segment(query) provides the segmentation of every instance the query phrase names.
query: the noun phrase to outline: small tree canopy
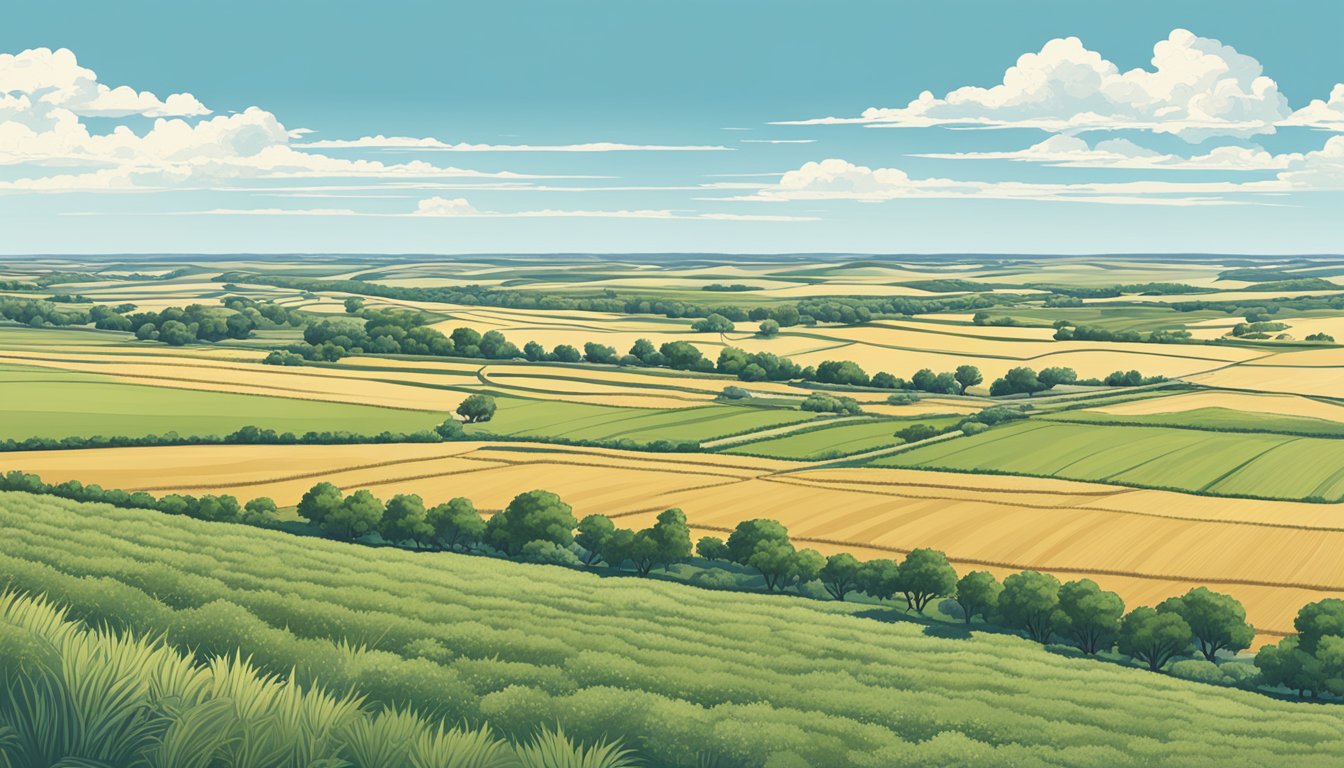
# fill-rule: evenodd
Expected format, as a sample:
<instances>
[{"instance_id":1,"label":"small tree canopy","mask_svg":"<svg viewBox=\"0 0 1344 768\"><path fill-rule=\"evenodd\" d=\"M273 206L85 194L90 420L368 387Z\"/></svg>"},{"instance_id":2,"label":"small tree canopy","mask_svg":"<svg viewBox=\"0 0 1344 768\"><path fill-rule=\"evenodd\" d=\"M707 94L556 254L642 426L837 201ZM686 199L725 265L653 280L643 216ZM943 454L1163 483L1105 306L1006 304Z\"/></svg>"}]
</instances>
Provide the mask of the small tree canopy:
<instances>
[{"instance_id":1,"label":"small tree canopy","mask_svg":"<svg viewBox=\"0 0 1344 768\"><path fill-rule=\"evenodd\" d=\"M555 494L544 490L534 490L517 495L503 511L490 518L486 525L485 538L487 543L511 556L517 555L525 544L534 541L548 541L560 546L565 546L572 542L574 530L577 524L570 507Z\"/></svg>"},{"instance_id":2,"label":"small tree canopy","mask_svg":"<svg viewBox=\"0 0 1344 768\"><path fill-rule=\"evenodd\" d=\"M496 411L496 404L493 397L481 394L474 394L467 397L456 409L456 413L464 418L467 423L476 423L488 421L492 418Z\"/></svg>"},{"instance_id":3,"label":"small tree canopy","mask_svg":"<svg viewBox=\"0 0 1344 768\"><path fill-rule=\"evenodd\" d=\"M1146 663L1152 671L1159 671L1171 658L1188 652L1191 647L1192 630L1186 621L1175 613L1160 613L1154 608L1142 606L1128 613L1122 621L1117 645L1120 652Z\"/></svg>"}]
</instances>

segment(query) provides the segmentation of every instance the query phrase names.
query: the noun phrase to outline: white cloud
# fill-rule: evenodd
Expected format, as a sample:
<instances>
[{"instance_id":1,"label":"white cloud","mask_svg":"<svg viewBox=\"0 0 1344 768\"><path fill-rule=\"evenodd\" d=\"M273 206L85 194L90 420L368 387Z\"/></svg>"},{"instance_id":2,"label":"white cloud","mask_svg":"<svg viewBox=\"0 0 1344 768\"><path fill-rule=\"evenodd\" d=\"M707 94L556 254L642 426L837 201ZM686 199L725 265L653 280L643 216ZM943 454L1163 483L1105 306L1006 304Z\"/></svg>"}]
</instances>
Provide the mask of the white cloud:
<instances>
[{"instance_id":1,"label":"white cloud","mask_svg":"<svg viewBox=\"0 0 1344 768\"><path fill-rule=\"evenodd\" d=\"M1224 146L1214 148L1205 154L1188 157L1157 152L1124 139L1102 140L1091 146L1081 138L1061 134L1053 136L1022 150L990 152L930 153L913 155L918 157L957 160L1004 160L1038 163L1056 167L1173 170L1261 171L1286 169L1303 158L1301 154L1272 154L1259 147Z\"/></svg>"},{"instance_id":2,"label":"white cloud","mask_svg":"<svg viewBox=\"0 0 1344 768\"><path fill-rule=\"evenodd\" d=\"M1334 136L1327 141L1321 150L1306 153L1301 162L1296 164L1293 169L1279 174L1279 178L1295 189L1333 191L1344 190L1344 136Z\"/></svg>"},{"instance_id":3,"label":"white cloud","mask_svg":"<svg viewBox=\"0 0 1344 768\"><path fill-rule=\"evenodd\" d=\"M729 147L714 145L654 145L601 142L559 145L503 145L460 143L447 143L435 138L419 138L376 135L350 140L319 140L293 145L299 149L336 149L359 148L469 152L584 152L659 151L733 151Z\"/></svg>"},{"instance_id":4,"label":"white cloud","mask_svg":"<svg viewBox=\"0 0 1344 768\"><path fill-rule=\"evenodd\" d=\"M360 212L349 209L292 209L270 208L244 209L216 209L197 211L174 212L170 215L203 216L328 216L350 217L450 219L455 218L591 218L784 222L814 221L818 219L805 216L683 212L665 209L611 210L580 210L544 209L502 212L478 210L464 198L446 198L435 196L418 201L416 209L408 213Z\"/></svg>"},{"instance_id":5,"label":"white cloud","mask_svg":"<svg viewBox=\"0 0 1344 768\"><path fill-rule=\"evenodd\" d=\"M814 143L816 139L741 139L740 143L778 144L807 144Z\"/></svg>"},{"instance_id":6,"label":"white cloud","mask_svg":"<svg viewBox=\"0 0 1344 768\"><path fill-rule=\"evenodd\" d=\"M1050 39L1038 53L1026 53L1004 75L1001 83L990 88L967 86L956 89L939 98L927 90L903 108L869 108L856 118L826 118L798 121L791 124L858 123L896 127L959 125L978 127L1032 127L1059 133L1099 130L1140 129L1173 134L1194 142L1215 135L1244 136L1273 132L1275 125L1290 115L1287 103L1273 80L1265 76L1259 61L1215 40L1198 36L1179 28L1155 45L1151 68L1123 72L1113 63L1085 47L1077 37Z\"/></svg>"},{"instance_id":7,"label":"white cloud","mask_svg":"<svg viewBox=\"0 0 1344 768\"><path fill-rule=\"evenodd\" d=\"M25 50L17 55L0 54L0 93L17 103L25 101L24 108L34 120L60 119L52 113L61 110L77 116L119 117L141 115L149 117L194 116L209 114L210 110L189 93L172 94L161 100L155 94L125 86L112 87L99 83L95 72L79 65L73 52L63 48L55 51L45 48Z\"/></svg>"},{"instance_id":8,"label":"white cloud","mask_svg":"<svg viewBox=\"0 0 1344 768\"><path fill-rule=\"evenodd\" d=\"M1298 110L1280 124L1291 126L1303 126L1333 131L1344 132L1344 84L1336 84L1327 100L1315 99L1309 105Z\"/></svg>"},{"instance_id":9,"label":"white cloud","mask_svg":"<svg viewBox=\"0 0 1344 768\"><path fill-rule=\"evenodd\" d=\"M913 178L898 168L870 168L834 158L804 165L783 175L777 184L765 187L753 194L725 199L741 201L771 202L844 200L873 203L901 199L940 199L1023 200L1183 206L1228 204L1237 202L1225 196L1234 193L1279 193L1287 190L1287 185L1280 181L1238 183L1226 182L1157 182L1151 181L1075 184L963 181L940 178Z\"/></svg>"}]
</instances>

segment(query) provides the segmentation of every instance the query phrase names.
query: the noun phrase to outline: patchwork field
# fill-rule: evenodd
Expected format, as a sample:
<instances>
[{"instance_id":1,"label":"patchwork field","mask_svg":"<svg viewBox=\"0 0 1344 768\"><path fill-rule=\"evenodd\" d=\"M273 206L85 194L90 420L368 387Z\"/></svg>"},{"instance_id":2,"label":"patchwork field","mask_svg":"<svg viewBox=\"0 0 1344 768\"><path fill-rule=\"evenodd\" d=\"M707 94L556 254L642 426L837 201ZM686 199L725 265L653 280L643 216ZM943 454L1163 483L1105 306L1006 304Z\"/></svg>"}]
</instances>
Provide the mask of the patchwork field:
<instances>
[{"instance_id":1,"label":"patchwork field","mask_svg":"<svg viewBox=\"0 0 1344 768\"><path fill-rule=\"evenodd\" d=\"M1089 575L1134 604L1155 602L1199 584L1217 585L1244 601L1262 642L1289 631L1298 605L1327 596L1344 596L1344 564L1331 554L1344 545L1344 529L1330 505L1204 497L1060 480L876 468L809 468L796 462L711 454L660 455L599 449L481 443L452 443L437 445L327 446L208 446L192 448L137 448L0 454L0 469L36 472L50 481L74 480L154 493L229 493L243 499L264 495L290 506L319 479L350 491L364 487L385 498L397 493L416 493L433 502L466 495L488 514L500 510L516 493L536 487L554 491L574 506L576 514L607 514L623 525L648 525L663 508L683 508L697 534L721 535L742 520L763 517L781 520L800 544L827 552L849 551L862 558L889 557L921 545L944 549L958 569L987 568L1001 575L1026 568L1045 569L1066 579Z\"/></svg>"}]
</instances>

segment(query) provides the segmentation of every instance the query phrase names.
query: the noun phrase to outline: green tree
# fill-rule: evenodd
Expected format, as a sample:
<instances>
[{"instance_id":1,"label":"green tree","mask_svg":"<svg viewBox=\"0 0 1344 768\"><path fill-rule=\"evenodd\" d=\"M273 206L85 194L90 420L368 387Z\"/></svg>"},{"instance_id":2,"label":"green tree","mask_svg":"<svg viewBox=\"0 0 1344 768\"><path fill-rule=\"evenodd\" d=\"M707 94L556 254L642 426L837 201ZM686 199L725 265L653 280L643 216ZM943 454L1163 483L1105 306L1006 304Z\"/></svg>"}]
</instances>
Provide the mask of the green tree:
<instances>
[{"instance_id":1,"label":"green tree","mask_svg":"<svg viewBox=\"0 0 1344 768\"><path fill-rule=\"evenodd\" d=\"M1038 375L1038 381L1043 389L1049 389L1059 385L1064 385L1071 384L1077 381L1077 375L1075 369L1064 367L1049 367L1042 370Z\"/></svg>"},{"instance_id":2,"label":"green tree","mask_svg":"<svg viewBox=\"0 0 1344 768\"><path fill-rule=\"evenodd\" d=\"M1320 691L1323 686L1323 666L1317 658L1299 647L1300 638L1289 636L1276 645L1264 645L1256 655L1254 663L1260 671L1262 683L1269 687L1282 687L1294 690L1301 696Z\"/></svg>"},{"instance_id":3,"label":"green tree","mask_svg":"<svg viewBox=\"0 0 1344 768\"><path fill-rule=\"evenodd\" d=\"M340 508L343 498L341 491L334 485L328 482L319 482L303 494L297 506L297 514L317 527L322 528L326 519L330 517Z\"/></svg>"},{"instance_id":4,"label":"green tree","mask_svg":"<svg viewBox=\"0 0 1344 768\"><path fill-rule=\"evenodd\" d=\"M970 624L974 616L978 614L987 619L996 610L1003 587L992 574L986 571L972 571L963 576L957 583L954 598L961 608L965 623Z\"/></svg>"},{"instance_id":5,"label":"green tree","mask_svg":"<svg viewBox=\"0 0 1344 768\"><path fill-rule=\"evenodd\" d=\"M344 541L353 541L377 530L384 513L384 504L366 489L361 489L345 498L337 509L327 516L319 526L329 535Z\"/></svg>"},{"instance_id":6,"label":"green tree","mask_svg":"<svg viewBox=\"0 0 1344 768\"><path fill-rule=\"evenodd\" d=\"M1027 367L1018 367L1009 370L1003 377L994 381L990 388L990 395L996 397L1017 394L1024 394L1031 395L1044 389L1035 371Z\"/></svg>"},{"instance_id":7,"label":"green tree","mask_svg":"<svg viewBox=\"0 0 1344 768\"><path fill-rule=\"evenodd\" d=\"M1048 643L1053 635L1058 616L1060 583L1053 575L1030 570L1007 576L1003 583L1003 589L999 597L997 613L1006 626L1026 631L1029 637L1040 643Z\"/></svg>"},{"instance_id":8,"label":"green tree","mask_svg":"<svg viewBox=\"0 0 1344 768\"><path fill-rule=\"evenodd\" d=\"M721 561L730 559L727 547L724 541L718 537L707 536L701 538L697 543L696 548L696 552L698 556L704 559L713 561L717 560Z\"/></svg>"},{"instance_id":9,"label":"green tree","mask_svg":"<svg viewBox=\"0 0 1344 768\"><path fill-rule=\"evenodd\" d=\"M900 570L899 563L891 559L875 559L864 562L860 567L857 577L857 589L875 599L884 600L892 599L900 590Z\"/></svg>"},{"instance_id":10,"label":"green tree","mask_svg":"<svg viewBox=\"0 0 1344 768\"><path fill-rule=\"evenodd\" d=\"M954 377L959 387L959 394L964 395L969 387L982 383L983 379L982 373L976 366L970 365L961 365L955 370Z\"/></svg>"},{"instance_id":11,"label":"green tree","mask_svg":"<svg viewBox=\"0 0 1344 768\"><path fill-rule=\"evenodd\" d=\"M821 570L825 567L827 560L816 550L811 548L795 551L792 577L794 581L794 587L800 589L803 585L816 580L820 577Z\"/></svg>"},{"instance_id":12,"label":"green tree","mask_svg":"<svg viewBox=\"0 0 1344 768\"><path fill-rule=\"evenodd\" d=\"M1176 613L1160 613L1152 607L1143 606L1134 609L1123 618L1118 636L1117 648L1122 653L1147 664L1150 670L1158 671L1174 657L1187 653L1191 648L1192 631L1189 624Z\"/></svg>"},{"instance_id":13,"label":"green tree","mask_svg":"<svg viewBox=\"0 0 1344 768\"><path fill-rule=\"evenodd\" d=\"M1321 639L1326 636L1344 636L1344 600L1336 598L1329 598L1307 604L1300 609L1293 623L1298 633L1300 647L1303 651L1314 654Z\"/></svg>"},{"instance_id":14,"label":"green tree","mask_svg":"<svg viewBox=\"0 0 1344 768\"><path fill-rule=\"evenodd\" d=\"M693 331L700 332L725 333L733 331L735 327L733 322L721 314L715 313L711 313L708 317L694 322L691 327Z\"/></svg>"},{"instance_id":15,"label":"green tree","mask_svg":"<svg viewBox=\"0 0 1344 768\"><path fill-rule=\"evenodd\" d=\"M578 524L574 541L587 552L583 559L585 565L590 565L602 559L605 547L615 529L613 522L607 516L595 514L584 517Z\"/></svg>"},{"instance_id":16,"label":"green tree","mask_svg":"<svg viewBox=\"0 0 1344 768\"><path fill-rule=\"evenodd\" d=\"M759 326L759 335L766 338L771 338L777 336L780 330L780 324L776 321L772 319L764 319Z\"/></svg>"},{"instance_id":17,"label":"green tree","mask_svg":"<svg viewBox=\"0 0 1344 768\"><path fill-rule=\"evenodd\" d=\"M685 515L680 508L670 508L659 514L650 531L657 545L656 562L664 567L668 565L689 559L692 553L692 544L690 538L690 529Z\"/></svg>"},{"instance_id":18,"label":"green tree","mask_svg":"<svg viewBox=\"0 0 1344 768\"><path fill-rule=\"evenodd\" d=\"M555 494L544 490L534 490L517 495L503 511L491 517L487 523L485 534L485 542L509 556L516 556L525 544L534 541L548 541L560 546L566 546L573 541L573 532L577 524L570 507Z\"/></svg>"},{"instance_id":19,"label":"green tree","mask_svg":"<svg viewBox=\"0 0 1344 768\"><path fill-rule=\"evenodd\" d=\"M612 364L616 363L618 358L617 353L614 347L608 346L593 342L587 342L584 346L584 359L588 362L596 364Z\"/></svg>"},{"instance_id":20,"label":"green tree","mask_svg":"<svg viewBox=\"0 0 1344 768\"><path fill-rule=\"evenodd\" d=\"M956 572L949 563L944 553L934 549L920 548L910 552L899 566L899 584L909 606L922 613L929 602L935 597L950 596L954 593L957 582Z\"/></svg>"},{"instance_id":21,"label":"green tree","mask_svg":"<svg viewBox=\"0 0 1344 768\"><path fill-rule=\"evenodd\" d=\"M797 565L796 550L789 541L768 540L760 543L753 551L744 564L758 571L763 578L768 591L782 589L795 577Z\"/></svg>"},{"instance_id":22,"label":"green tree","mask_svg":"<svg viewBox=\"0 0 1344 768\"><path fill-rule=\"evenodd\" d=\"M456 497L445 503L437 505L426 511L425 519L432 530L432 538L439 547L450 551L458 548L469 549L473 548L482 541L486 527L486 522L480 515L470 500L464 497Z\"/></svg>"},{"instance_id":23,"label":"green tree","mask_svg":"<svg viewBox=\"0 0 1344 768\"><path fill-rule=\"evenodd\" d=\"M527 341L523 348L523 356L529 361L541 361L545 359L546 355L544 347L539 343L535 341Z\"/></svg>"},{"instance_id":24,"label":"green tree","mask_svg":"<svg viewBox=\"0 0 1344 768\"><path fill-rule=\"evenodd\" d=\"M763 518L746 520L739 523L727 539L726 545L730 561L745 565L758 546L767 542L778 542L789 543L787 529L777 521Z\"/></svg>"},{"instance_id":25,"label":"green tree","mask_svg":"<svg viewBox=\"0 0 1344 768\"><path fill-rule=\"evenodd\" d=\"M849 553L837 553L828 557L819 574L822 584L829 594L837 600L843 601L848 593L856 588L860 567L859 561Z\"/></svg>"},{"instance_id":26,"label":"green tree","mask_svg":"<svg viewBox=\"0 0 1344 768\"><path fill-rule=\"evenodd\" d=\"M379 526L379 533L387 542L394 543L409 541L420 547L430 540L434 533L432 526L427 522L427 512L420 496L412 494L400 494L393 497L388 501Z\"/></svg>"},{"instance_id":27,"label":"green tree","mask_svg":"<svg viewBox=\"0 0 1344 768\"><path fill-rule=\"evenodd\" d=\"M561 344L555 347L552 353L552 357L558 362L571 363L578 363L581 359L581 354L573 345Z\"/></svg>"},{"instance_id":28,"label":"green tree","mask_svg":"<svg viewBox=\"0 0 1344 768\"><path fill-rule=\"evenodd\" d=\"M1124 611L1124 603L1118 594L1103 590L1093 581L1088 578L1064 583L1059 591L1059 613L1057 631L1072 640L1085 653L1091 655L1110 648L1114 643Z\"/></svg>"},{"instance_id":29,"label":"green tree","mask_svg":"<svg viewBox=\"0 0 1344 768\"><path fill-rule=\"evenodd\" d=\"M347 314L356 314L364 308L365 302L364 298L352 296L344 299L344 309Z\"/></svg>"},{"instance_id":30,"label":"green tree","mask_svg":"<svg viewBox=\"0 0 1344 768\"><path fill-rule=\"evenodd\" d=\"M1224 650L1234 653L1249 648L1254 636L1254 629L1246 620L1244 606L1232 596L1212 591L1204 587L1198 587L1181 596L1168 599L1156 607L1159 612L1175 613L1185 620L1191 627L1197 647L1207 660L1217 662L1217 653Z\"/></svg>"},{"instance_id":31,"label":"green tree","mask_svg":"<svg viewBox=\"0 0 1344 768\"><path fill-rule=\"evenodd\" d=\"M488 395L478 394L473 394L464 399L455 412L464 418L467 423L477 423L491 420L496 411L496 404L494 398Z\"/></svg>"},{"instance_id":32,"label":"green tree","mask_svg":"<svg viewBox=\"0 0 1344 768\"><path fill-rule=\"evenodd\" d=\"M682 340L661 344L660 353L667 365L675 369L682 370L692 369L703 362L703 355L700 350L688 342Z\"/></svg>"},{"instance_id":33,"label":"green tree","mask_svg":"<svg viewBox=\"0 0 1344 768\"><path fill-rule=\"evenodd\" d=\"M278 521L278 508L275 502L269 497L259 497L249 500L244 506L244 514L241 521L247 524L265 527L273 525Z\"/></svg>"}]
</instances>

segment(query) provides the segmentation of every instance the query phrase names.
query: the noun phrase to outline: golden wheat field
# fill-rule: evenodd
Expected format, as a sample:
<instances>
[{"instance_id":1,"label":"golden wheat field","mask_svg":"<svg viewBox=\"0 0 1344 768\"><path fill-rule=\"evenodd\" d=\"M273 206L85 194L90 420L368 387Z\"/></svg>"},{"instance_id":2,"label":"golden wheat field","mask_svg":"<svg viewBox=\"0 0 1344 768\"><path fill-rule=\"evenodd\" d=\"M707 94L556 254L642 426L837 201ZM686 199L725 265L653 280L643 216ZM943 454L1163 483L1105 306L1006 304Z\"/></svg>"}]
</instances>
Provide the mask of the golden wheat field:
<instances>
[{"instance_id":1,"label":"golden wheat field","mask_svg":"<svg viewBox=\"0 0 1344 768\"><path fill-rule=\"evenodd\" d=\"M321 479L348 490L367 488L381 496L414 492L433 502L466 495L487 513L499 510L517 493L537 486L559 493L580 516L597 513L613 516L621 525L646 526L665 507L681 507L700 535L722 535L742 520L765 516L783 521L800 545L865 557L885 557L927 545L944 550L959 569L987 568L1001 574L1026 568L1047 570L1066 578L1085 573L1132 603L1154 602L1197 584L1216 585L1243 600L1263 639L1292 629L1291 619L1299 604L1326 596L1344 596L1344 562L1332 554L1344 547L1344 529L1327 505L1200 497L1067 481L886 469L808 469L795 463L736 456L645 454L602 449L519 446L485 443L453 443L430 445L315 446L213 446L178 448L138 448L0 454L0 467L34 472L53 482L71 479L155 493L229 493L244 499L265 494L288 506Z\"/></svg>"}]
</instances>

